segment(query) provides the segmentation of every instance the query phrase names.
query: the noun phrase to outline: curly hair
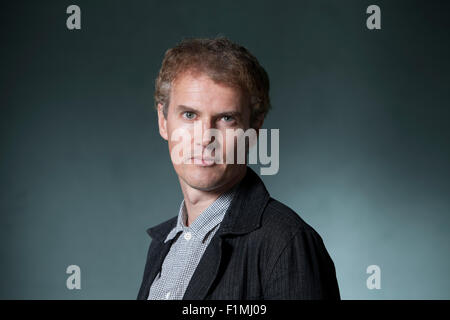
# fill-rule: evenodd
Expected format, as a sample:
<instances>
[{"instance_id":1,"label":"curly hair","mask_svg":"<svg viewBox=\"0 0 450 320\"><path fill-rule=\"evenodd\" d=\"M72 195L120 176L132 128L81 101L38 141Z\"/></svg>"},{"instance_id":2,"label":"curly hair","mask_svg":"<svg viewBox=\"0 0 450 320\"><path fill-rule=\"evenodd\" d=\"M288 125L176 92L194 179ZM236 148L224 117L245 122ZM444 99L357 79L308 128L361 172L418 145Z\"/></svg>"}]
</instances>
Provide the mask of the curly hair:
<instances>
[{"instance_id":1,"label":"curly hair","mask_svg":"<svg viewBox=\"0 0 450 320\"><path fill-rule=\"evenodd\" d=\"M166 51L155 85L155 109L160 103L163 107L163 112L165 117L167 117L171 88L176 78L184 72L203 73L209 76L213 81L230 86L240 88L246 94L250 101L251 115L250 124L252 125L255 120L261 117L265 117L271 107L269 95L269 78L267 73L257 60L246 48L235 43L224 37L219 37L214 39L204 38L188 38L183 40L176 46Z\"/></svg>"}]
</instances>

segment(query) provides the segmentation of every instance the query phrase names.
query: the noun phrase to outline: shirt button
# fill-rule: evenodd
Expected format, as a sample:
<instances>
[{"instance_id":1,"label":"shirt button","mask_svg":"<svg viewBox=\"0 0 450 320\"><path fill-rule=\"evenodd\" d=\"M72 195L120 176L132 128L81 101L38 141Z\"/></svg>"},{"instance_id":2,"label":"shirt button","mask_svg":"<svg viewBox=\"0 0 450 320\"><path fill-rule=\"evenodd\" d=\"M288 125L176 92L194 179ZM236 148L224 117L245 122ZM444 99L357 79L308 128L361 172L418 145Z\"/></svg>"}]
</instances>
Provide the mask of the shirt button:
<instances>
[{"instance_id":1,"label":"shirt button","mask_svg":"<svg viewBox=\"0 0 450 320\"><path fill-rule=\"evenodd\" d=\"M165 296L166 299L169 299L171 293L169 292L167 292Z\"/></svg>"},{"instance_id":2,"label":"shirt button","mask_svg":"<svg viewBox=\"0 0 450 320\"><path fill-rule=\"evenodd\" d=\"M192 236L191 232L187 232L184 234L184 238L188 241L192 238Z\"/></svg>"}]
</instances>

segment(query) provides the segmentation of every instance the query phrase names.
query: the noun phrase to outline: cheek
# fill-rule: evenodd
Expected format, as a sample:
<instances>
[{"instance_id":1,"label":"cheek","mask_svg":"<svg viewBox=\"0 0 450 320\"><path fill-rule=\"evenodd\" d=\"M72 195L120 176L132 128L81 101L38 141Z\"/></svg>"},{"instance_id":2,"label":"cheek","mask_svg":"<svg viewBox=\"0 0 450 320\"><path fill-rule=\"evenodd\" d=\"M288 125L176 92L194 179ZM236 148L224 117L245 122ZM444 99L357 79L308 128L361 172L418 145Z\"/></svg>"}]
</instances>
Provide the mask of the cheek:
<instances>
[{"instance_id":1,"label":"cheek","mask_svg":"<svg viewBox=\"0 0 450 320\"><path fill-rule=\"evenodd\" d=\"M191 126L186 125L182 124L180 125L172 123L168 127L168 145L171 158L174 165L180 165L186 161L190 150L190 155L192 155L192 146L193 134Z\"/></svg>"},{"instance_id":2,"label":"cheek","mask_svg":"<svg viewBox=\"0 0 450 320\"><path fill-rule=\"evenodd\" d=\"M193 130L192 125L186 124L182 122L172 121L173 122L168 122L167 129L169 144L172 143L178 144L181 139L181 137L188 139L190 137L188 136L193 137Z\"/></svg>"},{"instance_id":3,"label":"cheek","mask_svg":"<svg viewBox=\"0 0 450 320\"><path fill-rule=\"evenodd\" d=\"M229 136L228 139L225 133L223 136L223 149L224 153L229 153L234 150L235 146L235 141L233 140L237 140L232 136Z\"/></svg>"},{"instance_id":4,"label":"cheek","mask_svg":"<svg viewBox=\"0 0 450 320\"><path fill-rule=\"evenodd\" d=\"M225 161L229 164L234 163L235 163L236 159L237 149L238 142L237 144L237 137L233 135L229 135L228 138L226 134L224 134L223 147L223 153Z\"/></svg>"}]
</instances>

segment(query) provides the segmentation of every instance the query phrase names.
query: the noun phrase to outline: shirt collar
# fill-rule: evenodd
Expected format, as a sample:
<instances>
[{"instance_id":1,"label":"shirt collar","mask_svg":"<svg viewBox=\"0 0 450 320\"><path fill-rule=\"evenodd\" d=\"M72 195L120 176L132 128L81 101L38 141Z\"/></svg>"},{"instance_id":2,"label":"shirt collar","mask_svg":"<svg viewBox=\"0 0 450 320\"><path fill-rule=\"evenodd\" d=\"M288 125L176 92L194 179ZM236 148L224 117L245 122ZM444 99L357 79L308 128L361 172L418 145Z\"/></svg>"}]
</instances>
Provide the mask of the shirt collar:
<instances>
[{"instance_id":1,"label":"shirt collar","mask_svg":"<svg viewBox=\"0 0 450 320\"><path fill-rule=\"evenodd\" d=\"M187 213L184 198L180 205L176 225L169 233L164 242L166 242L174 238L180 232L190 232L204 241L208 235L223 219L230 206L238 188L239 184L238 182L237 184L227 191L222 194L209 206L192 222L190 226L186 226L187 217Z\"/></svg>"},{"instance_id":2,"label":"shirt collar","mask_svg":"<svg viewBox=\"0 0 450 320\"><path fill-rule=\"evenodd\" d=\"M241 181L231 204L217 232L219 237L224 237L230 235L242 235L252 231L260 227L262 217L264 210L271 198L262 180L253 169L248 166L246 168L246 175ZM176 226L177 220L177 214L174 217L155 226L151 227L146 230L147 234L153 239L162 243L172 229Z\"/></svg>"}]
</instances>

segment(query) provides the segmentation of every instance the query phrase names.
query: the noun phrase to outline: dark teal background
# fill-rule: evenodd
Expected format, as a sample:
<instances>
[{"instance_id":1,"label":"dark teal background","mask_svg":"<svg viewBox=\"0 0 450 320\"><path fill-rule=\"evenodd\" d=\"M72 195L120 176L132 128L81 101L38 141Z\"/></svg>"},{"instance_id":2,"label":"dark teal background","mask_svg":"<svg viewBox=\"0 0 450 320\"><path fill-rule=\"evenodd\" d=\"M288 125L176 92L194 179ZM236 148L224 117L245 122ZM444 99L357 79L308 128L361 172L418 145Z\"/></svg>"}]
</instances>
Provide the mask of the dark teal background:
<instances>
[{"instance_id":1,"label":"dark teal background","mask_svg":"<svg viewBox=\"0 0 450 320\"><path fill-rule=\"evenodd\" d=\"M255 54L270 76L273 108L266 120L264 128L280 128L280 171L276 176L262 176L271 195L293 209L320 233L335 263L342 299L450 299L449 260L450 185L449 4L443 1L133 1L3 1L0 10L0 73L0 203L1 299L136 299L150 239L144 230L177 214L182 194L170 160L166 142L159 136L152 98L155 79L165 51L185 37L213 37L221 34L245 46ZM66 7L75 3L81 7L82 30L70 31L66 28ZM375 3L381 7L382 30L371 31L366 28L366 7ZM81 267L81 290L67 290L65 269L72 263ZM381 290L368 290L366 268L373 263L381 267Z\"/></svg>"}]
</instances>

